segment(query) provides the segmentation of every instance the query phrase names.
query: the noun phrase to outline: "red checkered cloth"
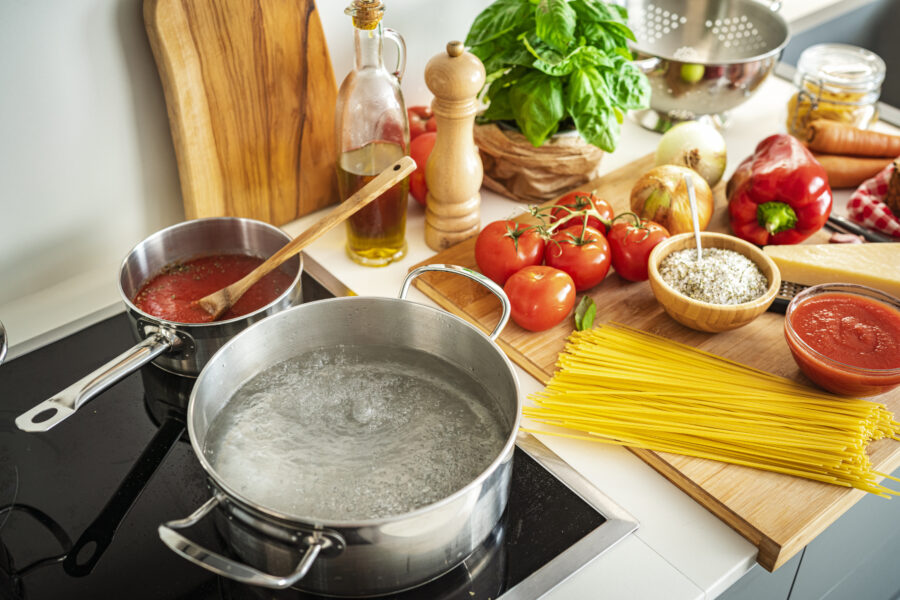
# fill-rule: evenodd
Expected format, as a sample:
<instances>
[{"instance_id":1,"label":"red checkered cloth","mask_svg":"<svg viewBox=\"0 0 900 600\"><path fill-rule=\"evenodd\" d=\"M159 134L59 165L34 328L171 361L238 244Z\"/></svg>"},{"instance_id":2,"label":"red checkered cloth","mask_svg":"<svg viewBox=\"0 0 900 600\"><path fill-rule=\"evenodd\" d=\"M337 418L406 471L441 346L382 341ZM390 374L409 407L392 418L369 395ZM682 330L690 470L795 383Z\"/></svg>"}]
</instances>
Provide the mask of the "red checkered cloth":
<instances>
[{"instance_id":1,"label":"red checkered cloth","mask_svg":"<svg viewBox=\"0 0 900 600\"><path fill-rule=\"evenodd\" d=\"M891 163L875 176L863 182L851 197L847 205L848 215L850 219L862 225L894 237L900 238L900 218L894 215L882 199L887 194L889 181L895 165Z\"/></svg>"}]
</instances>

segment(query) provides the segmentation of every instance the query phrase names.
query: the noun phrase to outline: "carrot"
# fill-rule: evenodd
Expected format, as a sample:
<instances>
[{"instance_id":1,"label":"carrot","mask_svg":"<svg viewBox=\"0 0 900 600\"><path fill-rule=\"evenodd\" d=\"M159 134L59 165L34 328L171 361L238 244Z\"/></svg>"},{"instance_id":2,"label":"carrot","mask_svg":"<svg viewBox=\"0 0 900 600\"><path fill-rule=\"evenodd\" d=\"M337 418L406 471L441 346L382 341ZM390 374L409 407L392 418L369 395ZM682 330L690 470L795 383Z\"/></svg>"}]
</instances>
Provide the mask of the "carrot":
<instances>
[{"instance_id":1,"label":"carrot","mask_svg":"<svg viewBox=\"0 0 900 600\"><path fill-rule=\"evenodd\" d=\"M809 124L806 144L811 151L829 154L874 157L895 157L900 156L900 136L860 129L834 121L818 119Z\"/></svg>"},{"instance_id":2,"label":"carrot","mask_svg":"<svg viewBox=\"0 0 900 600\"><path fill-rule=\"evenodd\" d=\"M813 153L816 159L822 166L828 175L829 185L833 188L851 188L859 186L862 182L874 176L892 162L892 158L878 158L825 154Z\"/></svg>"}]
</instances>

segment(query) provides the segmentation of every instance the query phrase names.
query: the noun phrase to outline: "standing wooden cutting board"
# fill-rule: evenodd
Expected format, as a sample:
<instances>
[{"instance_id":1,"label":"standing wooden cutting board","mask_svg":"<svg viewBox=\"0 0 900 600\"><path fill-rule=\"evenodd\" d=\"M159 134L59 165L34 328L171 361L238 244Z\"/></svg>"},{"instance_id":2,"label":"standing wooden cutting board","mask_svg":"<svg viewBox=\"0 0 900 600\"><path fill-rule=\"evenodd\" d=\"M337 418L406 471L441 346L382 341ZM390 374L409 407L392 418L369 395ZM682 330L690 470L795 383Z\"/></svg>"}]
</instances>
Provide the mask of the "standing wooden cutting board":
<instances>
[{"instance_id":1,"label":"standing wooden cutting board","mask_svg":"<svg viewBox=\"0 0 900 600\"><path fill-rule=\"evenodd\" d=\"M758 562L770 571L782 565L863 496L865 492L714 461L636 449L632 451L759 548ZM682 326L666 315L655 299L647 282L630 283L612 273L598 286L589 291L598 308L597 322L616 321L649 331L809 385L794 363L783 336L783 316L768 312L740 329L716 334L702 333ZM444 308L490 331L499 320L499 302L489 291L468 279L442 273L428 273L414 280L422 291ZM547 382L554 372L556 360L574 326L569 318L554 328L532 334L510 322L497 341L513 361L542 382ZM611 203L617 214L628 209L630 189L641 174L653 166L652 155L626 165L586 187ZM900 465L900 443L884 439L869 446L875 470L888 474ZM476 269L473 238L441 252L424 263L450 263ZM715 189L716 209L708 230L728 232L727 212L722 183ZM900 388L875 399L900 416ZM828 236L822 231L809 241L823 243Z\"/></svg>"},{"instance_id":2,"label":"standing wooden cutting board","mask_svg":"<svg viewBox=\"0 0 900 600\"><path fill-rule=\"evenodd\" d=\"M336 97L335 78L314 0L144 0L144 20L164 89L187 218L228 215L254 218L279 225L338 201L334 164L336 157L333 128Z\"/></svg>"}]
</instances>

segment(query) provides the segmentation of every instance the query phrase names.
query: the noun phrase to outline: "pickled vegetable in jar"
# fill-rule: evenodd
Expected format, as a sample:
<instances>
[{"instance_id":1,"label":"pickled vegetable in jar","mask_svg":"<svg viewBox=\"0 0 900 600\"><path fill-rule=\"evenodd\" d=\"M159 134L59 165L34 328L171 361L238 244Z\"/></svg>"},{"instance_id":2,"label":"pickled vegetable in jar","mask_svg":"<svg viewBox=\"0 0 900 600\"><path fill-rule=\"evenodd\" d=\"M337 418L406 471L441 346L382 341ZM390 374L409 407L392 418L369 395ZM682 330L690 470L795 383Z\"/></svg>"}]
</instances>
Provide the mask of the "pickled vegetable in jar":
<instances>
[{"instance_id":1,"label":"pickled vegetable in jar","mask_svg":"<svg viewBox=\"0 0 900 600\"><path fill-rule=\"evenodd\" d=\"M833 120L860 128L868 128L878 120L877 104L885 74L885 63L878 55L859 47L843 44L818 44L805 49L799 59L794 82L798 89L788 102L787 128L789 133L802 140L807 140L809 123L816 119Z\"/></svg>"}]
</instances>

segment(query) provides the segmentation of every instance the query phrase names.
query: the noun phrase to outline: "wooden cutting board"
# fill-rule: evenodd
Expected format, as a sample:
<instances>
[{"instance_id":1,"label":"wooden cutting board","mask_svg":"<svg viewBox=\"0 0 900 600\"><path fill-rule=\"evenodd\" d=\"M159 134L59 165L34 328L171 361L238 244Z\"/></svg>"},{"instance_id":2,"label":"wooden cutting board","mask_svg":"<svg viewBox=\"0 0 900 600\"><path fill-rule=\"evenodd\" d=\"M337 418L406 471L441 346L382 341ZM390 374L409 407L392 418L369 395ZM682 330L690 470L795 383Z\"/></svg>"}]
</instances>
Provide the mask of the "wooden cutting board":
<instances>
[{"instance_id":1,"label":"wooden cutting board","mask_svg":"<svg viewBox=\"0 0 900 600\"><path fill-rule=\"evenodd\" d=\"M335 168L334 116L337 91L333 70L314 0L143 0L145 24L164 90L187 218L229 215L254 218L279 225L338 201Z\"/></svg>"},{"instance_id":2,"label":"wooden cutting board","mask_svg":"<svg viewBox=\"0 0 900 600\"><path fill-rule=\"evenodd\" d=\"M636 449L632 451L759 548L758 562L770 572L782 565L863 496L864 492L720 462ZM749 324L736 330L715 334L703 333L684 327L666 315L656 301L647 282L631 283L611 273L601 284L588 292L598 306L598 322L616 321L649 331L809 385L809 381L799 372L783 337L783 315L767 312ZM499 302L490 292L467 279L443 273L428 273L414 280L419 289L443 307L490 332L499 320ZM555 361L574 325L570 319L549 330L533 334L510 322L497 341L513 361L545 384L554 372ZM650 155L615 171L586 186L611 203L617 213L628 209L631 186L654 162ZM872 462L878 472L890 473L900 465L900 443L884 439L869 446ZM424 263L450 263L476 269L473 238L439 253ZM724 183L715 188L716 209L708 230L728 232ZM900 416L900 388L876 398ZM829 237L822 231L808 241L821 244Z\"/></svg>"}]
</instances>

